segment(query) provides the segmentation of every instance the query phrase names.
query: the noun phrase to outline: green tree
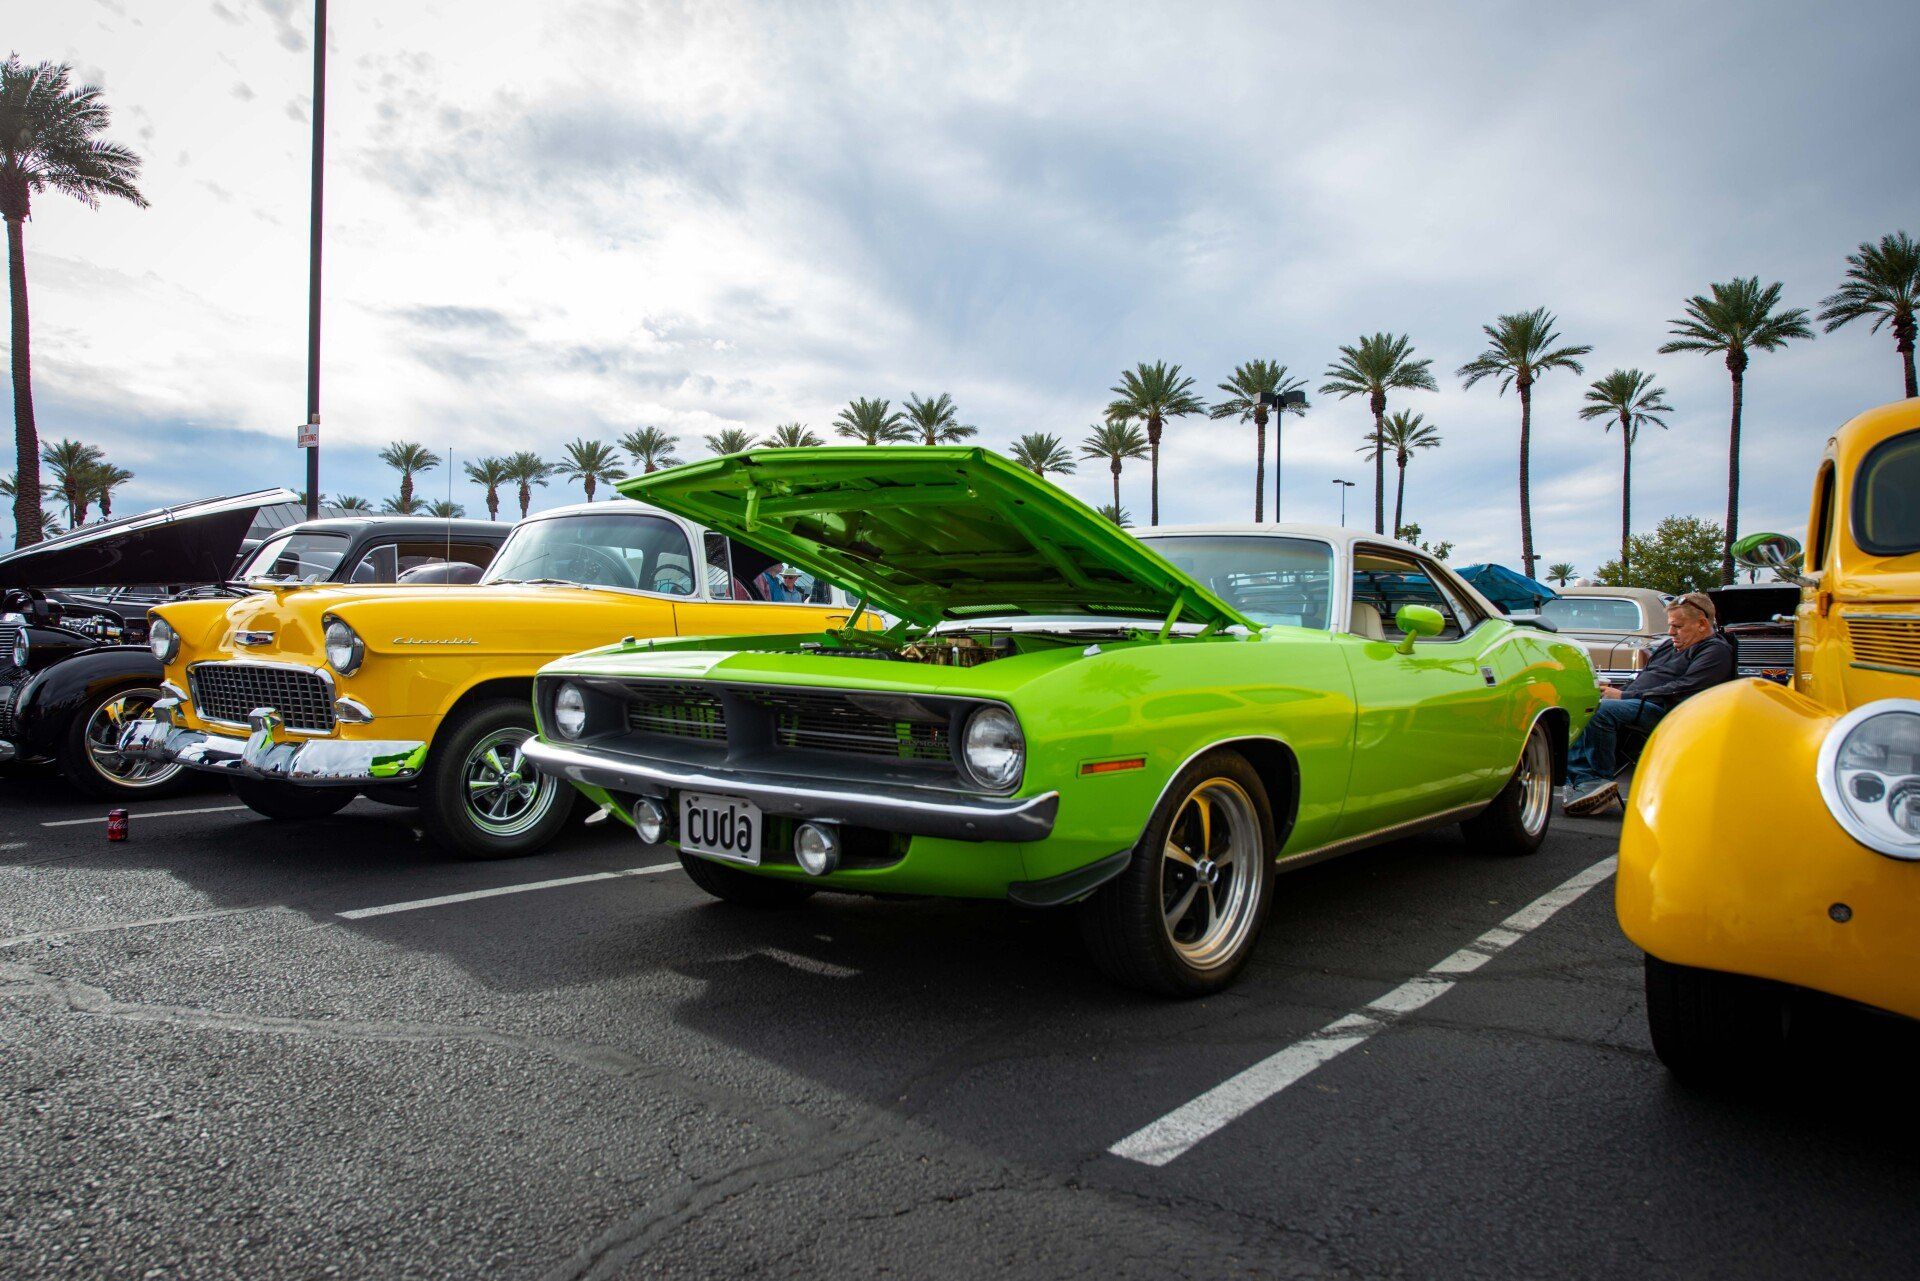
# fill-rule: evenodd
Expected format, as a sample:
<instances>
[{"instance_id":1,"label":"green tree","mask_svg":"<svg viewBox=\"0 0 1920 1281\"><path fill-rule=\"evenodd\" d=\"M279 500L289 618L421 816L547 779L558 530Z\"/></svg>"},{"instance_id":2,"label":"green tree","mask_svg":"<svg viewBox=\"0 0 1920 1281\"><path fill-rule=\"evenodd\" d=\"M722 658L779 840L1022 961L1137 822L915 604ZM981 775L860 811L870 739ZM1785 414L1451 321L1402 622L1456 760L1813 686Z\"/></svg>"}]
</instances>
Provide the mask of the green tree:
<instances>
[{"instance_id":1,"label":"green tree","mask_svg":"<svg viewBox=\"0 0 1920 1281\"><path fill-rule=\"evenodd\" d=\"M931 446L943 444L957 443L977 434L977 427L958 423L956 407L947 393L941 393L938 397L927 400L910 393L904 405L907 423L925 445Z\"/></svg>"},{"instance_id":2,"label":"green tree","mask_svg":"<svg viewBox=\"0 0 1920 1281\"><path fill-rule=\"evenodd\" d=\"M1482 326L1489 344L1482 353L1456 371L1469 389L1485 378L1498 378L1501 395L1511 388L1517 389L1521 408L1519 476L1522 557L1525 576L1534 577L1536 559L1532 534L1530 498L1530 440L1532 387L1544 373L1562 368L1578 374L1584 371L1578 357L1591 353L1590 345L1558 346L1557 319L1542 306L1530 312L1500 315L1493 325Z\"/></svg>"},{"instance_id":3,"label":"green tree","mask_svg":"<svg viewBox=\"0 0 1920 1281\"><path fill-rule=\"evenodd\" d=\"M382 461L400 473L399 501L405 506L398 510L413 511L414 492L413 476L434 469L443 460L424 446L410 442L394 441L377 455Z\"/></svg>"},{"instance_id":4,"label":"green tree","mask_svg":"<svg viewBox=\"0 0 1920 1281\"><path fill-rule=\"evenodd\" d=\"M1440 561L1447 561L1455 544L1450 540L1443 540L1430 545L1422 540L1422 527L1417 523L1409 523L1398 527L1395 537L1400 541L1417 547Z\"/></svg>"},{"instance_id":5,"label":"green tree","mask_svg":"<svg viewBox=\"0 0 1920 1281\"><path fill-rule=\"evenodd\" d=\"M626 472L620 467L615 447L604 442L577 439L564 446L562 459L554 468L555 473L566 479L581 481L587 502L592 503L598 485L603 482L611 483L625 478Z\"/></svg>"},{"instance_id":6,"label":"green tree","mask_svg":"<svg viewBox=\"0 0 1920 1281\"><path fill-rule=\"evenodd\" d=\"M778 426L762 440L763 445L770 448L808 448L819 447L824 444L823 440L800 422L789 422Z\"/></svg>"},{"instance_id":7,"label":"green tree","mask_svg":"<svg viewBox=\"0 0 1920 1281\"><path fill-rule=\"evenodd\" d=\"M90 494L99 507L102 520L110 519L114 491L134 479L135 473L110 463L102 462L90 474Z\"/></svg>"},{"instance_id":8,"label":"green tree","mask_svg":"<svg viewBox=\"0 0 1920 1281\"><path fill-rule=\"evenodd\" d=\"M438 499L426 505L425 514L436 518L449 519L463 518L465 514L464 506L449 499Z\"/></svg>"},{"instance_id":9,"label":"green tree","mask_svg":"<svg viewBox=\"0 0 1920 1281\"><path fill-rule=\"evenodd\" d=\"M1402 410L1387 417L1377 432L1368 434L1367 441L1358 452L1379 462L1384 453L1391 452L1396 460L1397 478L1393 528L1398 530L1403 524L1404 494L1407 464L1415 451L1438 447L1443 442L1436 429L1424 423L1423 416Z\"/></svg>"},{"instance_id":10,"label":"green tree","mask_svg":"<svg viewBox=\"0 0 1920 1281\"><path fill-rule=\"evenodd\" d=\"M1123 508L1116 504L1102 505L1099 509L1099 514L1121 528L1128 528L1133 524L1130 514Z\"/></svg>"},{"instance_id":11,"label":"green tree","mask_svg":"<svg viewBox=\"0 0 1920 1281\"><path fill-rule=\"evenodd\" d=\"M1905 231L1883 236L1878 243L1864 242L1847 259L1846 280L1836 292L1824 299L1818 317L1830 333L1855 320L1872 316L1870 332L1878 333L1884 324L1890 324L1897 352L1902 362L1906 398L1920 397L1920 383L1916 383L1916 308L1920 306L1920 248Z\"/></svg>"},{"instance_id":12,"label":"green tree","mask_svg":"<svg viewBox=\"0 0 1920 1281\"><path fill-rule=\"evenodd\" d=\"M1556 562L1547 568L1547 581L1563 587L1576 576L1577 572L1576 568L1573 564L1565 562Z\"/></svg>"},{"instance_id":13,"label":"green tree","mask_svg":"<svg viewBox=\"0 0 1920 1281\"><path fill-rule=\"evenodd\" d=\"M1602 419L1604 428L1609 430L1616 421L1622 428L1623 469L1621 524L1621 565L1630 567L1631 481L1632 449L1641 428L1649 425L1666 429L1663 415L1673 411L1664 399L1665 389L1653 386L1653 375L1634 369L1617 369L1590 384L1584 398L1588 403L1579 410L1580 416L1584 420Z\"/></svg>"},{"instance_id":14,"label":"green tree","mask_svg":"<svg viewBox=\"0 0 1920 1281\"><path fill-rule=\"evenodd\" d=\"M1696 295L1686 301L1684 315L1669 322L1674 338L1658 348L1661 353L1690 352L1722 354L1733 384L1729 442L1727 518L1724 531L1727 542L1722 555L1722 583L1735 582L1731 546L1738 537L1737 513L1739 492L1740 448L1745 375L1752 350L1775 351L1791 340L1814 338L1804 309L1778 310L1782 286L1778 281L1762 289L1756 276L1711 284L1709 295Z\"/></svg>"},{"instance_id":15,"label":"green tree","mask_svg":"<svg viewBox=\"0 0 1920 1281\"><path fill-rule=\"evenodd\" d=\"M1367 396L1376 434L1382 430L1390 390L1436 390L1429 359L1414 359L1409 336L1380 333L1361 337L1355 344L1339 347L1340 356L1326 371L1320 392L1346 399L1359 395ZM1384 453L1375 457L1374 533L1386 530L1384 496Z\"/></svg>"},{"instance_id":16,"label":"green tree","mask_svg":"<svg viewBox=\"0 0 1920 1281\"><path fill-rule=\"evenodd\" d=\"M498 457L488 457L464 464L464 471L469 480L483 488L488 518L497 522L499 509L499 489L513 480L507 469L506 460Z\"/></svg>"},{"instance_id":17,"label":"green tree","mask_svg":"<svg viewBox=\"0 0 1920 1281\"><path fill-rule=\"evenodd\" d=\"M1212 419L1238 418L1242 422L1252 421L1256 429L1256 457L1254 520L1257 524L1264 519L1263 510L1265 442L1269 411L1262 399L1263 394L1277 397L1288 392L1304 389L1307 380L1290 376L1287 367L1277 362L1257 359L1237 366L1229 380L1218 385L1218 390L1227 394L1227 399L1215 402L1209 412ZM1280 514L1280 473L1276 465L1276 521ZM1304 416L1306 404L1286 407L1288 412ZM1278 458L1280 425L1276 422L1276 453Z\"/></svg>"},{"instance_id":18,"label":"green tree","mask_svg":"<svg viewBox=\"0 0 1920 1281\"><path fill-rule=\"evenodd\" d=\"M532 451L520 451L506 457L505 462L508 478L517 485L517 493L520 515L523 520L528 515L531 499L531 486L537 484L544 487L554 468Z\"/></svg>"},{"instance_id":19,"label":"green tree","mask_svg":"<svg viewBox=\"0 0 1920 1281\"><path fill-rule=\"evenodd\" d=\"M1123 460L1145 458L1149 449L1141 430L1125 420L1114 420L1090 428L1080 447L1082 458L1106 460L1111 474L1113 489L1113 510L1121 511L1120 482Z\"/></svg>"},{"instance_id":20,"label":"green tree","mask_svg":"<svg viewBox=\"0 0 1920 1281\"><path fill-rule=\"evenodd\" d=\"M674 466L679 461L675 455L678 441L671 435L658 427L648 426L634 430L622 438L620 444L635 464L641 466L644 474L651 474L660 468Z\"/></svg>"},{"instance_id":21,"label":"green tree","mask_svg":"<svg viewBox=\"0 0 1920 1281\"><path fill-rule=\"evenodd\" d=\"M426 510L426 504L416 496L403 493L384 500L380 509L383 514L400 515L420 515Z\"/></svg>"},{"instance_id":22,"label":"green tree","mask_svg":"<svg viewBox=\"0 0 1920 1281\"><path fill-rule=\"evenodd\" d=\"M39 520L33 524L33 531L40 539L59 532L58 522L52 514L41 510ZM0 496L10 505L18 490L15 474L0 475ZM38 484L38 492L45 493L48 488L43 479L36 477Z\"/></svg>"},{"instance_id":23,"label":"green tree","mask_svg":"<svg viewBox=\"0 0 1920 1281\"><path fill-rule=\"evenodd\" d=\"M903 443L913 440L913 431L899 411L891 410L889 400L860 398L850 402L836 417L836 434L870 446L892 443Z\"/></svg>"},{"instance_id":24,"label":"green tree","mask_svg":"<svg viewBox=\"0 0 1920 1281\"><path fill-rule=\"evenodd\" d=\"M98 447L69 438L43 445L42 458L51 472L53 483L65 504L69 528L77 528L84 524L92 498L93 475L105 457Z\"/></svg>"},{"instance_id":25,"label":"green tree","mask_svg":"<svg viewBox=\"0 0 1920 1281\"><path fill-rule=\"evenodd\" d=\"M1150 475L1150 524L1158 525L1158 469L1162 431L1167 419L1207 413L1207 405L1193 394L1194 380L1183 375L1181 366L1158 362L1150 364L1141 361L1133 370L1123 371L1119 383L1109 390L1117 398L1107 406L1105 418L1144 424L1149 447Z\"/></svg>"},{"instance_id":26,"label":"green tree","mask_svg":"<svg viewBox=\"0 0 1920 1281\"><path fill-rule=\"evenodd\" d=\"M331 505L342 512L352 512L369 513L374 510L372 503L363 497L352 495L343 494L335 497Z\"/></svg>"},{"instance_id":27,"label":"green tree","mask_svg":"<svg viewBox=\"0 0 1920 1281\"><path fill-rule=\"evenodd\" d=\"M1008 455L1013 461L1043 478L1048 472L1073 473L1076 466L1068 449L1057 435L1043 433L1028 433L1015 440Z\"/></svg>"},{"instance_id":28,"label":"green tree","mask_svg":"<svg viewBox=\"0 0 1920 1281\"><path fill-rule=\"evenodd\" d=\"M1708 589L1721 584L1719 564L1725 544L1724 533L1717 524L1691 517L1671 516L1661 521L1652 535L1637 535L1631 538L1633 571L1629 576L1618 560L1605 563L1595 572L1595 580L1603 585L1644 587L1672 595Z\"/></svg>"},{"instance_id":29,"label":"green tree","mask_svg":"<svg viewBox=\"0 0 1920 1281\"><path fill-rule=\"evenodd\" d=\"M0 218L4 218L8 243L12 373L19 490L13 496L17 546L39 542L45 523L37 467L40 449L31 388L30 327L24 234L34 198L49 191L69 196L96 210L102 197L115 197L146 208L147 202L135 185L142 160L131 150L100 137L110 122L110 113L97 86L70 86L71 65L45 62L30 66L14 53L0 67Z\"/></svg>"},{"instance_id":30,"label":"green tree","mask_svg":"<svg viewBox=\"0 0 1920 1281\"><path fill-rule=\"evenodd\" d=\"M752 449L755 443L750 432L746 429L734 427L723 429L716 433L704 437L704 443L710 451L717 455L727 455L743 453Z\"/></svg>"}]
</instances>

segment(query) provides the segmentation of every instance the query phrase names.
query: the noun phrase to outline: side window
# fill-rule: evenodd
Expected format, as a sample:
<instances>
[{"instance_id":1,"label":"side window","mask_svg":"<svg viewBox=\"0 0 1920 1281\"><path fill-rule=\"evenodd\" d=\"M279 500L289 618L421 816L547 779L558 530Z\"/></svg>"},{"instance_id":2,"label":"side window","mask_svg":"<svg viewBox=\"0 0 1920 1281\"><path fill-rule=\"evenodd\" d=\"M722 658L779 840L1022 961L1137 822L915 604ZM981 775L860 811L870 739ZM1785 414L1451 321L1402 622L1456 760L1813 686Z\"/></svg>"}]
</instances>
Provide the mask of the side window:
<instances>
[{"instance_id":1,"label":"side window","mask_svg":"<svg viewBox=\"0 0 1920 1281\"><path fill-rule=\"evenodd\" d=\"M353 568L350 577L350 582L365 584L390 584L396 582L399 574L398 550L395 544L386 543L370 546Z\"/></svg>"},{"instance_id":2,"label":"side window","mask_svg":"<svg viewBox=\"0 0 1920 1281\"><path fill-rule=\"evenodd\" d=\"M398 544L396 548L382 549L397 552L399 573L403 573L424 566L449 562L463 563L483 569L491 562L495 548L482 544L422 540Z\"/></svg>"},{"instance_id":3,"label":"side window","mask_svg":"<svg viewBox=\"0 0 1920 1281\"><path fill-rule=\"evenodd\" d=\"M1443 571L1423 561L1419 566L1429 574L1447 600L1463 634L1472 632L1485 618L1485 613L1475 605L1469 595Z\"/></svg>"},{"instance_id":4,"label":"side window","mask_svg":"<svg viewBox=\"0 0 1920 1281\"><path fill-rule=\"evenodd\" d=\"M706 567L705 571L710 595L717 600L747 599L744 591L734 580L732 567L731 542L725 535L708 530L703 537Z\"/></svg>"},{"instance_id":5,"label":"side window","mask_svg":"<svg viewBox=\"0 0 1920 1281\"><path fill-rule=\"evenodd\" d=\"M1833 508L1835 493L1835 469L1831 462L1822 468L1817 484L1812 528L1813 534L1807 550L1807 568L1809 572L1817 572L1824 568L1831 556L1835 527Z\"/></svg>"},{"instance_id":6,"label":"side window","mask_svg":"<svg viewBox=\"0 0 1920 1281\"><path fill-rule=\"evenodd\" d=\"M1463 633L1458 610L1425 567L1403 556L1357 548L1354 555L1350 630L1357 635L1397 642L1404 636L1394 622L1397 611L1405 605L1424 605L1440 611L1444 626L1435 641L1457 640Z\"/></svg>"}]
</instances>

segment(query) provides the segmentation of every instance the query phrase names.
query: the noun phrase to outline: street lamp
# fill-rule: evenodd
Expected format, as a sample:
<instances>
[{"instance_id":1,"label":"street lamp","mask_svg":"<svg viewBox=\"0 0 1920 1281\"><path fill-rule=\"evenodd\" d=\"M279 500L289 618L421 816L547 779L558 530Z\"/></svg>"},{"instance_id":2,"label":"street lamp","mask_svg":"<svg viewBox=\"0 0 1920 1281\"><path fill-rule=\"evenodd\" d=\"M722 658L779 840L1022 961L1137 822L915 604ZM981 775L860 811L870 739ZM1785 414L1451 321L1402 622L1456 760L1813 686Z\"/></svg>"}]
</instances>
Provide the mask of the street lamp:
<instances>
[{"instance_id":1,"label":"street lamp","mask_svg":"<svg viewBox=\"0 0 1920 1281\"><path fill-rule=\"evenodd\" d=\"M1349 480L1339 479L1334 479L1332 483L1341 487L1340 492L1341 504L1340 524L1343 529L1345 522L1347 491L1353 487L1356 483Z\"/></svg>"},{"instance_id":2,"label":"street lamp","mask_svg":"<svg viewBox=\"0 0 1920 1281\"><path fill-rule=\"evenodd\" d=\"M326 0L315 0L315 18L311 157L307 401L307 416L298 433L298 444L306 450L306 518L317 519L319 509L320 352L323 161L325 95Z\"/></svg>"},{"instance_id":3,"label":"street lamp","mask_svg":"<svg viewBox=\"0 0 1920 1281\"><path fill-rule=\"evenodd\" d=\"M1277 524L1281 519L1283 448L1283 424L1286 411L1290 409L1304 411L1308 402L1303 391L1296 389L1280 393L1262 391L1259 396L1259 405L1274 412L1276 451L1274 519Z\"/></svg>"}]
</instances>

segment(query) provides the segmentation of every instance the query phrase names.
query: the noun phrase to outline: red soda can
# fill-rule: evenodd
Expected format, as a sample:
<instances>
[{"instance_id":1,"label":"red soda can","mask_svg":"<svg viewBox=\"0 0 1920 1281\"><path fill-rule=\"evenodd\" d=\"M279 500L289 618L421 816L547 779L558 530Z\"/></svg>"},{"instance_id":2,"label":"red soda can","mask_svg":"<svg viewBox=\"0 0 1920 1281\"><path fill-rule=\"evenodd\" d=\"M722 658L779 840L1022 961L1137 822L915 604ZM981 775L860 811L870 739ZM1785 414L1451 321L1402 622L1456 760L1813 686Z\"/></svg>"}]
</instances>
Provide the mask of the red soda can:
<instances>
[{"instance_id":1,"label":"red soda can","mask_svg":"<svg viewBox=\"0 0 1920 1281\"><path fill-rule=\"evenodd\" d=\"M107 818L107 839L111 842L127 841L129 833L129 820L128 811L123 808L116 808L109 811Z\"/></svg>"}]
</instances>

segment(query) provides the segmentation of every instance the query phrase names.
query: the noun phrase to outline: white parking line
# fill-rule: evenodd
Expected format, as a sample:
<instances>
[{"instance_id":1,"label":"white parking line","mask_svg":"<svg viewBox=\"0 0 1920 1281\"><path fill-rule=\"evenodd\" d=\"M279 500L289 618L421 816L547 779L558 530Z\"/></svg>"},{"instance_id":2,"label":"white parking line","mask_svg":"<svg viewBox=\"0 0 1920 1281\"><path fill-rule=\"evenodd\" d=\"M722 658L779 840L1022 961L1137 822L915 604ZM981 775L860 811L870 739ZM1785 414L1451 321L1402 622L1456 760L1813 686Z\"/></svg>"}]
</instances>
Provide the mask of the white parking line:
<instances>
[{"instance_id":1,"label":"white parking line","mask_svg":"<svg viewBox=\"0 0 1920 1281\"><path fill-rule=\"evenodd\" d=\"M1362 1043L1403 1016L1428 1004L1455 986L1456 976L1471 973L1613 874L1617 860L1611 856L1562 883L1458 951L1354 1013L1340 1019L1245 1070L1179 1108L1112 1145L1112 1154L1151 1166L1163 1166L1332 1059Z\"/></svg>"},{"instance_id":2,"label":"white parking line","mask_svg":"<svg viewBox=\"0 0 1920 1281\"><path fill-rule=\"evenodd\" d=\"M129 818L134 819L148 819L175 816L227 812L246 809L245 805L222 806L152 812L140 811L129 811ZM48 822L41 822L40 827L49 828L105 823L107 819L104 815L99 817Z\"/></svg>"},{"instance_id":3,"label":"white parking line","mask_svg":"<svg viewBox=\"0 0 1920 1281\"><path fill-rule=\"evenodd\" d=\"M680 863L676 862L504 886L470 892L349 910L336 914L343 919L356 920L488 898L621 878L647 875L680 870Z\"/></svg>"}]
</instances>

